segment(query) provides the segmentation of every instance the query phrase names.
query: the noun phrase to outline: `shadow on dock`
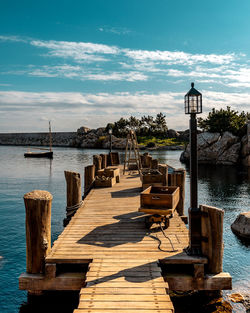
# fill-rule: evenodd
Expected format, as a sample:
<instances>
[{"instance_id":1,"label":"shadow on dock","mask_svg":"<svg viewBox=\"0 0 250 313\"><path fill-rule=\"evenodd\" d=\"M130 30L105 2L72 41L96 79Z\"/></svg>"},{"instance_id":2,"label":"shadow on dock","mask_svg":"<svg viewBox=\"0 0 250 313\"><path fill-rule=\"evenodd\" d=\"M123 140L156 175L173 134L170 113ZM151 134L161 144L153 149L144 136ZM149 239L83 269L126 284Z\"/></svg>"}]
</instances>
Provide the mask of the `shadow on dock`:
<instances>
[{"instance_id":1,"label":"shadow on dock","mask_svg":"<svg viewBox=\"0 0 250 313\"><path fill-rule=\"evenodd\" d=\"M112 192L111 193L111 197L114 198L122 198L135 197L139 195L142 190L142 188L141 187L137 187L135 188L130 188L118 191Z\"/></svg>"},{"instance_id":2,"label":"shadow on dock","mask_svg":"<svg viewBox=\"0 0 250 313\"><path fill-rule=\"evenodd\" d=\"M76 242L79 244L85 244L102 247L110 248L124 244L129 243L137 243L143 240L143 238L147 235L148 231L145 227L145 218L143 213L137 212L128 213L112 217L120 221L108 224L97 227L90 232L79 240ZM128 235L128 229L131 229L131 233ZM117 240L117 235L119 232L119 240Z\"/></svg>"}]
</instances>

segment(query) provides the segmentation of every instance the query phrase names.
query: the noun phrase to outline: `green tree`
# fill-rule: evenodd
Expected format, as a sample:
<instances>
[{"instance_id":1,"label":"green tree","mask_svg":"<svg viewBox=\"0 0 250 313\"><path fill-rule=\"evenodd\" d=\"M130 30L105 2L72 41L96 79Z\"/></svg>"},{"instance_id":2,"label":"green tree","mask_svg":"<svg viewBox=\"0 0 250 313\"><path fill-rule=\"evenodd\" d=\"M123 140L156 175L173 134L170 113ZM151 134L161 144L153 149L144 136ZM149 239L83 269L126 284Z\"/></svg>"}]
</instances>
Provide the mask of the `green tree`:
<instances>
[{"instance_id":1,"label":"green tree","mask_svg":"<svg viewBox=\"0 0 250 313\"><path fill-rule=\"evenodd\" d=\"M208 116L206 119L200 118L198 118L198 126L205 131L222 133L226 131L228 131L234 134L240 136L244 135L245 131L245 126L247 121L250 117L250 113L245 113L244 111L240 113L237 111L233 110L228 106L227 105L227 110L223 109L217 110L214 107L211 112L209 112Z\"/></svg>"},{"instance_id":2,"label":"green tree","mask_svg":"<svg viewBox=\"0 0 250 313\"><path fill-rule=\"evenodd\" d=\"M155 120L155 130L156 134L154 134L160 136L164 137L166 136L166 132L168 129L166 122L166 116L161 112L157 114Z\"/></svg>"}]
</instances>

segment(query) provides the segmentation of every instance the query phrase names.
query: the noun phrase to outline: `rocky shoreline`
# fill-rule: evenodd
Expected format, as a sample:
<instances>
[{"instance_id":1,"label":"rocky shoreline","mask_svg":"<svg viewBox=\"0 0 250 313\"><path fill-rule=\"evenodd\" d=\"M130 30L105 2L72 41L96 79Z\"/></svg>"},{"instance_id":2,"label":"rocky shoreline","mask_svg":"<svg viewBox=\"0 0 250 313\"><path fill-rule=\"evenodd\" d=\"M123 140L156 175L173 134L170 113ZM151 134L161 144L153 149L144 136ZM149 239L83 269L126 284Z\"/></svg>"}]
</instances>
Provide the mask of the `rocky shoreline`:
<instances>
[{"instance_id":1,"label":"rocky shoreline","mask_svg":"<svg viewBox=\"0 0 250 313\"><path fill-rule=\"evenodd\" d=\"M223 134L215 133L205 132L198 134L197 139L198 161L201 164L232 165L241 164L245 166L250 166L250 125L248 123L247 132L242 138L235 136L229 132L224 132ZM189 143L180 157L180 161L184 163L189 163L190 153L190 146Z\"/></svg>"},{"instance_id":2,"label":"rocky shoreline","mask_svg":"<svg viewBox=\"0 0 250 313\"><path fill-rule=\"evenodd\" d=\"M81 127L75 132L52 132L52 140L53 146L64 147L84 148L88 148L109 149L110 145L110 135L106 132L105 128L90 129L86 127ZM0 145L31 146L49 146L49 133L0 133ZM118 138L112 135L112 149L124 150L126 147L126 138ZM151 150L182 150L185 148L182 146L157 146L155 147L149 149ZM140 149L146 149L147 147L139 144Z\"/></svg>"}]
</instances>

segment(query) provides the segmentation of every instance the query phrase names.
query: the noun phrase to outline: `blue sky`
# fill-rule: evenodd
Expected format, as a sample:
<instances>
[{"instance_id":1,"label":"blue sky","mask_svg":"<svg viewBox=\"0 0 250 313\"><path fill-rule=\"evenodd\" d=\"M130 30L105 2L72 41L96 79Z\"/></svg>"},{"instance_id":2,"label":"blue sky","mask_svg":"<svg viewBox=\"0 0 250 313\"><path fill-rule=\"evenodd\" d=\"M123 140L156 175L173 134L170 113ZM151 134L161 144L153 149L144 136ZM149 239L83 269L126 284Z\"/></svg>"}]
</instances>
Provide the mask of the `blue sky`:
<instances>
[{"instance_id":1,"label":"blue sky","mask_svg":"<svg viewBox=\"0 0 250 313\"><path fill-rule=\"evenodd\" d=\"M205 1L167 0L92 0L14 1L1 0L0 5L0 132L46 131L48 127L48 120L52 120L53 131L75 131L79 126L99 127L123 117L149 115L155 115L160 111L166 114L168 127L181 130L188 128L188 116L184 115L183 98L193 80L203 95L203 117L214 107L219 108L229 106L239 111L249 111L250 95L250 0L216 0Z\"/></svg>"}]
</instances>

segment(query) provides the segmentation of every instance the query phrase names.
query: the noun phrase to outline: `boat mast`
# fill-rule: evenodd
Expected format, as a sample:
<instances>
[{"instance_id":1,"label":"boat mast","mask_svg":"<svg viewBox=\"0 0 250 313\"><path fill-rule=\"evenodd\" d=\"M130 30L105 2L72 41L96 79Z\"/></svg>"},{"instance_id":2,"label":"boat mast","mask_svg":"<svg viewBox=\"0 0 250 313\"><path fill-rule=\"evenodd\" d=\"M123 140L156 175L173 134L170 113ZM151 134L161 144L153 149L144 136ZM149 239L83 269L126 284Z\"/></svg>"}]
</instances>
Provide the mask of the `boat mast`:
<instances>
[{"instance_id":1,"label":"boat mast","mask_svg":"<svg viewBox=\"0 0 250 313\"><path fill-rule=\"evenodd\" d=\"M52 140L51 127L51 121L49 121L49 132L50 146L50 153L52 150Z\"/></svg>"}]
</instances>

